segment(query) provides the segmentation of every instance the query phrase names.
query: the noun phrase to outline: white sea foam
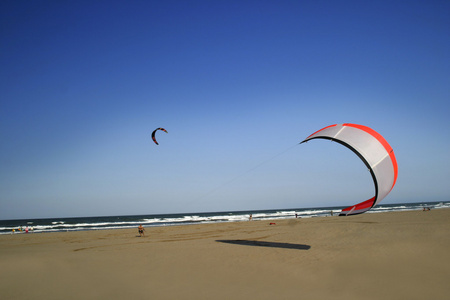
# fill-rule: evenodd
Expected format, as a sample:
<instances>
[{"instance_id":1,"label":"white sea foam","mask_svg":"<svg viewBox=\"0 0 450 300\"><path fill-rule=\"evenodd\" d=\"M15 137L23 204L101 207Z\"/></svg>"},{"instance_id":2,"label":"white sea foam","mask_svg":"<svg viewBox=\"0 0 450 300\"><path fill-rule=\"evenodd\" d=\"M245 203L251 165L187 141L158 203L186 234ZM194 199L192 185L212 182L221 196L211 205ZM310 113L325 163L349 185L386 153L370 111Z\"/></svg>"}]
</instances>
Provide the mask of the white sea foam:
<instances>
[{"instance_id":1,"label":"white sea foam","mask_svg":"<svg viewBox=\"0 0 450 300\"><path fill-rule=\"evenodd\" d=\"M252 211L205 213L166 215L132 216L100 217L74 218L67 218L40 220L22 220L0 221L0 234L11 234L13 229L18 233L24 233L17 230L20 228L25 229L24 224L33 225L28 228L34 227L33 233L48 232L90 230L96 230L126 228L134 228L141 224L147 227L182 225L205 223L235 222L248 221L251 213L253 220L273 220L294 218L297 216L303 218L324 217L322 216L338 215L342 207L330 207L328 208L294 209L278 210ZM450 208L450 202L434 202L432 203L418 203L385 205L381 205L372 209L367 213L380 213L393 211L422 210L425 206L433 209L442 208Z\"/></svg>"}]
</instances>

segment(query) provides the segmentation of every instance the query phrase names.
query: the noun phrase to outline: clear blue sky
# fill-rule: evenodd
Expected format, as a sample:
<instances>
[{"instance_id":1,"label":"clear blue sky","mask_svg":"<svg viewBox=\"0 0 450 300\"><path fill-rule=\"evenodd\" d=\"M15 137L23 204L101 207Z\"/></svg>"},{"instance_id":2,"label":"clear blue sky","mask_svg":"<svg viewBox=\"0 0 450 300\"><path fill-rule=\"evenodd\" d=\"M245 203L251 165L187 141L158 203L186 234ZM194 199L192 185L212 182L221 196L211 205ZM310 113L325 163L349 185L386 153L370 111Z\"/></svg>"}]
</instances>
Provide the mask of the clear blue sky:
<instances>
[{"instance_id":1,"label":"clear blue sky","mask_svg":"<svg viewBox=\"0 0 450 300\"><path fill-rule=\"evenodd\" d=\"M313 132L328 125L347 122L367 125L382 134L395 150L399 166L398 183L382 203L449 201L450 154L450 1L105 1L0 1L0 219L141 214L261 209L352 205L373 197L374 189L370 174L356 155L339 144L318 140L296 145ZM150 135L156 127L165 127L169 133L158 132L159 147L152 142Z\"/></svg>"}]
</instances>

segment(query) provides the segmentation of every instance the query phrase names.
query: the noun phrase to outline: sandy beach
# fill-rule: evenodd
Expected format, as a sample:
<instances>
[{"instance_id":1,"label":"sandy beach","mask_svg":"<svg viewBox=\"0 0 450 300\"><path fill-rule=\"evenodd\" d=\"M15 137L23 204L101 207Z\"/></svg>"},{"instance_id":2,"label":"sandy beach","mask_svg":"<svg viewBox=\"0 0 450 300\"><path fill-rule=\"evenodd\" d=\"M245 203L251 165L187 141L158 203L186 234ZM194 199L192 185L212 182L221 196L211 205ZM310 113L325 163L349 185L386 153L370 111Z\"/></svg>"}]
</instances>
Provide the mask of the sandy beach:
<instances>
[{"instance_id":1,"label":"sandy beach","mask_svg":"<svg viewBox=\"0 0 450 300\"><path fill-rule=\"evenodd\" d=\"M437 209L430 211L418 211L366 214L350 217L332 217L194 225L165 227L146 227L146 237L139 237L136 229L0 235L0 299L251 299L448 299L450 295L450 209Z\"/></svg>"}]
</instances>

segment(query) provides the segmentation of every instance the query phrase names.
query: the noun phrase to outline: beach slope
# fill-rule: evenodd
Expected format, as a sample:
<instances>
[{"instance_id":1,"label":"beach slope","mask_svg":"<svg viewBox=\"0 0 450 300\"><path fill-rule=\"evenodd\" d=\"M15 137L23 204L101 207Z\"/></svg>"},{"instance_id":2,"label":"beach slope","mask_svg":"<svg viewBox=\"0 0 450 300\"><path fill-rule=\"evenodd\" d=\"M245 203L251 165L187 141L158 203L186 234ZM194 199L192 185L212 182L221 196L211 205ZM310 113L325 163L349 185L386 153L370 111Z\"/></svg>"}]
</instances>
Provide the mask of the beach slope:
<instances>
[{"instance_id":1,"label":"beach slope","mask_svg":"<svg viewBox=\"0 0 450 300\"><path fill-rule=\"evenodd\" d=\"M450 208L429 211L418 211L365 214L349 217L333 217L228 223L146 228L146 237L140 237L136 229L0 235L0 289L1 299L258 299L448 299L450 292Z\"/></svg>"}]
</instances>

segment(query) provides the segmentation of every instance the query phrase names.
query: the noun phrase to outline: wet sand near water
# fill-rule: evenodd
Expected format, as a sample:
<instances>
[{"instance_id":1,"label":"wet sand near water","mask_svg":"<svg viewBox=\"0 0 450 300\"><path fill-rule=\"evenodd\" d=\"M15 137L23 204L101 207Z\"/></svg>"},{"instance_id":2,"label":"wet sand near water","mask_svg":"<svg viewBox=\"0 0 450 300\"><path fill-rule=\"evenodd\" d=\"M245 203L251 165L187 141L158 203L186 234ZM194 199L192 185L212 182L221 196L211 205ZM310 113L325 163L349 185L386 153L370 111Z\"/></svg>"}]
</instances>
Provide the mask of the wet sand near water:
<instances>
[{"instance_id":1,"label":"wet sand near water","mask_svg":"<svg viewBox=\"0 0 450 300\"><path fill-rule=\"evenodd\" d=\"M429 211L418 211L365 214L349 217L328 217L162 227L146 227L145 237L139 237L137 229L129 229L4 235L0 236L0 299L250 299L446 299L450 298L450 209L437 209Z\"/></svg>"}]
</instances>

